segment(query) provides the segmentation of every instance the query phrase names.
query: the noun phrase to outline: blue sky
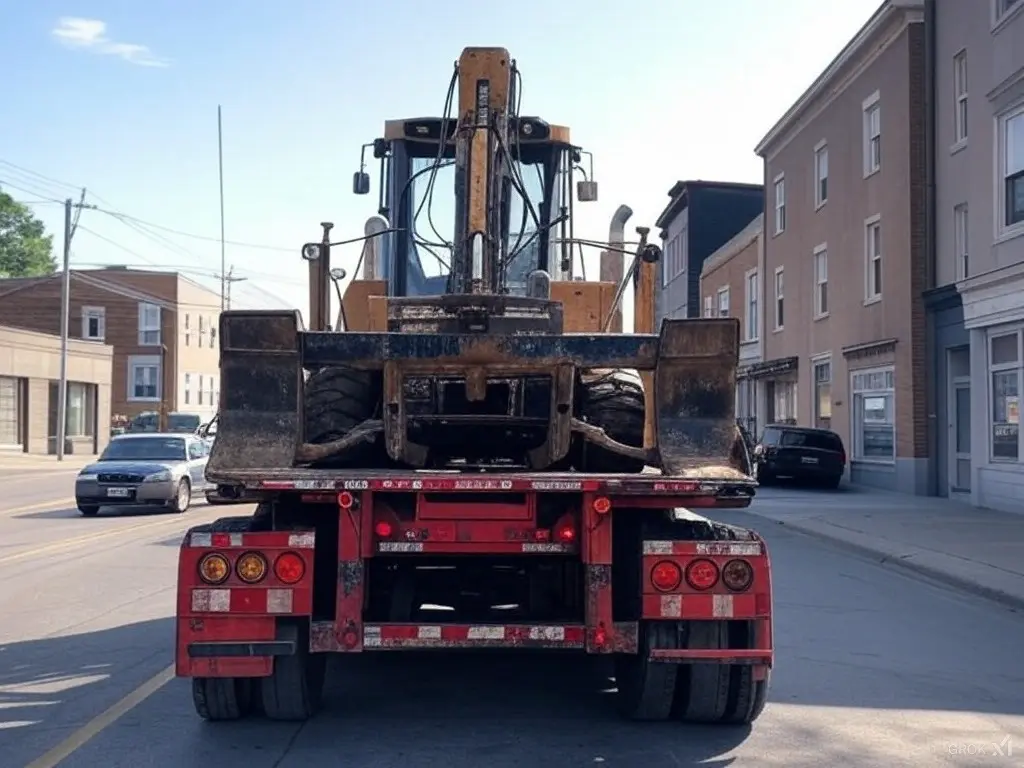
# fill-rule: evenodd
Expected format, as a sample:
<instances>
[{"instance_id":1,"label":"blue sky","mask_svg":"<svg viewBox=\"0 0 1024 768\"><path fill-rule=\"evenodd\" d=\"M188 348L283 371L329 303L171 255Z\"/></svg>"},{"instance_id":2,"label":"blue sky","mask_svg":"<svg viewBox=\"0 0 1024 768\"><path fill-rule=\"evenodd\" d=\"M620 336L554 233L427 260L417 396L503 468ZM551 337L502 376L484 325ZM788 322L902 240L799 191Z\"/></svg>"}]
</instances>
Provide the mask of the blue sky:
<instances>
[{"instance_id":1,"label":"blue sky","mask_svg":"<svg viewBox=\"0 0 1024 768\"><path fill-rule=\"evenodd\" d=\"M610 214L623 202L636 211L631 225L653 224L677 178L762 182L762 166L753 146L871 15L875 0L731 0L640 0L612 5L580 0L418 4L404 0L378 5L349 2L208 0L37 0L5 3L0 31L0 61L9 77L0 129L0 184L22 201L63 198L85 185L93 205L167 228L133 225L101 211L84 211L73 247L73 263L160 264L199 275L216 273L220 265L216 111L223 106L227 239L282 249L228 246L227 262L249 280L235 288L240 305L288 305L306 310L305 273L298 246L318 237L320 220L333 220L339 237L358 236L375 206L376 194L357 198L349 192L361 145L381 134L384 119L441 114L452 64L465 45L504 45L517 60L524 77L524 111L572 128L574 140L593 153L601 202L578 207L577 235L605 239ZM60 241L61 206L43 201L32 206ZM341 264L353 267L358 246L342 252ZM173 234L170 229L211 238L207 240Z\"/></svg>"}]
</instances>

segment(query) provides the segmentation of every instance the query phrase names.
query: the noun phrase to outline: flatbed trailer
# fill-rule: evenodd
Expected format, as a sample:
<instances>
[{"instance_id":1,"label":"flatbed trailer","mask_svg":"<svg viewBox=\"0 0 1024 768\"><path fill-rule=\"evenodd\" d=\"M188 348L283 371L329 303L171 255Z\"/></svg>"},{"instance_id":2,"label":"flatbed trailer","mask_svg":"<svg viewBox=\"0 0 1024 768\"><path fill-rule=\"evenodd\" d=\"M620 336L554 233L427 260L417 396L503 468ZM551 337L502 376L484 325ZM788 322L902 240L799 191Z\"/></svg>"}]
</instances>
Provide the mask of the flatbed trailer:
<instances>
[{"instance_id":1,"label":"flatbed trailer","mask_svg":"<svg viewBox=\"0 0 1024 768\"><path fill-rule=\"evenodd\" d=\"M764 704L773 657L770 563L765 542L755 533L708 520L693 511L747 507L753 497L755 482L723 467L669 477L652 470L642 474L518 473L301 469L250 471L237 478L260 507L255 518L228 518L189 530L181 546L177 616L177 675L192 678L197 708L208 719L235 719L259 708L275 719L305 719L318 708L326 653L444 649L557 649L615 656L621 712L630 718L745 723L756 718ZM474 582L504 594L505 610L464 592ZM416 588L444 594L453 585L446 605L423 606ZM450 579L436 577L447 569L457 571Z\"/></svg>"}]
</instances>

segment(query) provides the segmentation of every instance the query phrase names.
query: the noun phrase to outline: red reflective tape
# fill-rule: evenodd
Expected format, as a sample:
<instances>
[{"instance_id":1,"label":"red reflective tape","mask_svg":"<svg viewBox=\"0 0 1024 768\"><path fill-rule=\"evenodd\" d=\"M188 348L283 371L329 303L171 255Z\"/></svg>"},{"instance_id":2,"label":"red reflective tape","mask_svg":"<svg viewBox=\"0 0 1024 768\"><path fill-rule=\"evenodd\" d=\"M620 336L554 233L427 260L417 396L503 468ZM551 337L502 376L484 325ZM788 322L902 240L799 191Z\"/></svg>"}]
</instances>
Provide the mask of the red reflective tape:
<instances>
[{"instance_id":1,"label":"red reflective tape","mask_svg":"<svg viewBox=\"0 0 1024 768\"><path fill-rule=\"evenodd\" d=\"M713 620L764 618L771 614L763 595L751 593L733 594L697 594L690 592L678 593L644 594L642 600L642 617L648 619Z\"/></svg>"},{"instance_id":2,"label":"red reflective tape","mask_svg":"<svg viewBox=\"0 0 1024 768\"><path fill-rule=\"evenodd\" d=\"M641 544L644 556L689 556L756 557L764 554L763 546L759 541L739 542L693 541L646 540Z\"/></svg>"},{"instance_id":3,"label":"red reflective tape","mask_svg":"<svg viewBox=\"0 0 1024 768\"><path fill-rule=\"evenodd\" d=\"M444 647L482 645L566 647L582 647L587 630L582 625L365 625L363 643L365 648L408 647Z\"/></svg>"}]
</instances>

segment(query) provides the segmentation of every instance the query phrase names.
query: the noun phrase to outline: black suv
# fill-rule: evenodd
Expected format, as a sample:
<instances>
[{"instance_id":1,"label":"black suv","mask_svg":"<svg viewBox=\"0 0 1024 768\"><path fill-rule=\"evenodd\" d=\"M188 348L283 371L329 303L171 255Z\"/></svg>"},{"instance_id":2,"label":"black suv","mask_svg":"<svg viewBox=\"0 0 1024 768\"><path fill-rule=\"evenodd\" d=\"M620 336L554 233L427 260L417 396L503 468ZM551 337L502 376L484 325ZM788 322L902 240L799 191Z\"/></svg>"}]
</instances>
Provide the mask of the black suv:
<instances>
[{"instance_id":1,"label":"black suv","mask_svg":"<svg viewBox=\"0 0 1024 768\"><path fill-rule=\"evenodd\" d=\"M753 474L760 484L768 485L782 476L831 488L839 487L846 463L846 452L840 436L830 430L775 424L766 427L753 452Z\"/></svg>"}]
</instances>

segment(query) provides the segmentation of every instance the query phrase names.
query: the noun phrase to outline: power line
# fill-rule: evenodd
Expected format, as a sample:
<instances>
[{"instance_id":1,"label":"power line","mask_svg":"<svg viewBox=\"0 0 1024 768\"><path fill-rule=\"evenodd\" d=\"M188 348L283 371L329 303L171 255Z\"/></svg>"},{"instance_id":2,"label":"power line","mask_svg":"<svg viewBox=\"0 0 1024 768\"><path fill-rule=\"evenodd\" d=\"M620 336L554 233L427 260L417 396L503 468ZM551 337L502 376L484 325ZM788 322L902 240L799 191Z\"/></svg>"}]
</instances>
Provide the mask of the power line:
<instances>
[{"instance_id":1,"label":"power line","mask_svg":"<svg viewBox=\"0 0 1024 768\"><path fill-rule=\"evenodd\" d=\"M204 241L221 243L219 237L197 234L151 222L119 212L98 208L99 212L104 213L124 222L128 222L171 233L183 237ZM279 246L229 240L224 240L225 244L246 248L279 252L296 253L298 249Z\"/></svg>"}]
</instances>

